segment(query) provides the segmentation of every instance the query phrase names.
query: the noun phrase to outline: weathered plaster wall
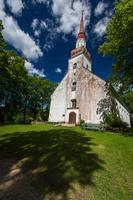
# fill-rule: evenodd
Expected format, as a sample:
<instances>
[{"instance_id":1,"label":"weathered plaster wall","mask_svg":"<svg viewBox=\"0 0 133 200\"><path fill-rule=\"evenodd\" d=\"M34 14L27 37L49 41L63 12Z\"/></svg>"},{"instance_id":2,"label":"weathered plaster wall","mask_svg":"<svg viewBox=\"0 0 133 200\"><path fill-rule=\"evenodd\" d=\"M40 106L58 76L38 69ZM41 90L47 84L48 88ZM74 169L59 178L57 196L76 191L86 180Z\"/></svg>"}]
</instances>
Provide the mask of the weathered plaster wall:
<instances>
[{"instance_id":1,"label":"weathered plaster wall","mask_svg":"<svg viewBox=\"0 0 133 200\"><path fill-rule=\"evenodd\" d=\"M83 54L81 55L80 55L69 60L69 70L72 70L73 68L74 63L77 63L77 68L83 67L83 65L86 69L87 67L90 72L91 70L91 63Z\"/></svg>"},{"instance_id":2,"label":"weathered plaster wall","mask_svg":"<svg viewBox=\"0 0 133 200\"><path fill-rule=\"evenodd\" d=\"M100 123L101 120L99 115L97 113L97 105L100 100L106 97L105 86L105 81L102 80L84 68L83 68L76 73L78 73L77 76L78 83L77 84L77 99L80 112L81 116L81 119L88 123Z\"/></svg>"},{"instance_id":3,"label":"weathered plaster wall","mask_svg":"<svg viewBox=\"0 0 133 200\"><path fill-rule=\"evenodd\" d=\"M66 90L67 78L67 74L59 85L54 92L51 97L51 102L50 109L49 118L49 122L63 122L65 121L66 105Z\"/></svg>"},{"instance_id":4,"label":"weathered plaster wall","mask_svg":"<svg viewBox=\"0 0 133 200\"><path fill-rule=\"evenodd\" d=\"M82 55L80 55L74 58L70 59L68 65L69 65L68 68L69 70L73 70L73 66L76 62L77 64L77 68L80 68L82 65L82 61L83 63L82 59Z\"/></svg>"},{"instance_id":5,"label":"weathered plaster wall","mask_svg":"<svg viewBox=\"0 0 133 200\"><path fill-rule=\"evenodd\" d=\"M130 128L131 125L130 118L130 114L129 113L121 103L116 99L117 107L118 108L121 120L125 122L129 125Z\"/></svg>"},{"instance_id":6,"label":"weathered plaster wall","mask_svg":"<svg viewBox=\"0 0 133 200\"><path fill-rule=\"evenodd\" d=\"M76 114L76 123L77 123L81 122L79 120L81 119L88 123L94 123L99 124L102 120L98 114L97 115L98 102L102 99L106 98L106 88L105 86L106 82L89 71L86 67L87 64L90 63L90 68L91 66L90 60L89 62L84 55L80 55L78 56L73 58L69 60L68 73L56 89L52 96L51 97L51 104L50 108L49 121L52 122L64 122L68 123L69 121L69 114L74 111ZM117 104L120 114L121 119L126 122L130 125L130 117L129 113L121 104L118 100L116 100ZM76 99L77 103L76 109L72 108L72 99ZM72 82L75 81L76 83L76 91L72 91ZM77 68L73 69L74 62L75 63L77 63Z\"/></svg>"},{"instance_id":7,"label":"weathered plaster wall","mask_svg":"<svg viewBox=\"0 0 133 200\"><path fill-rule=\"evenodd\" d=\"M91 62L89 61L88 60L84 55L83 57L83 66L89 70L89 71L93 71L92 70Z\"/></svg>"}]
</instances>

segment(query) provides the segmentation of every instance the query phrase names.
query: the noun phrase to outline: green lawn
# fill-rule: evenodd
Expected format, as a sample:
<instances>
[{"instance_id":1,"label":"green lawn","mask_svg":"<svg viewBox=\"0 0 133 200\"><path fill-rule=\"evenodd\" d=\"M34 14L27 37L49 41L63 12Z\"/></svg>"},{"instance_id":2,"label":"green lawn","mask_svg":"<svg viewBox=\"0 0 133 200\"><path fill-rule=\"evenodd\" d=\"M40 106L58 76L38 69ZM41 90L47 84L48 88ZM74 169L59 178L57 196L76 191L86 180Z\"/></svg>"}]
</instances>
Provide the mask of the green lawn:
<instances>
[{"instance_id":1,"label":"green lawn","mask_svg":"<svg viewBox=\"0 0 133 200\"><path fill-rule=\"evenodd\" d=\"M8 126L0 126L0 200L129 200L133 199L133 137L125 137L121 135L112 133L104 133L82 130L78 127L67 128L63 127L57 127L50 125L10 125Z\"/></svg>"}]
</instances>

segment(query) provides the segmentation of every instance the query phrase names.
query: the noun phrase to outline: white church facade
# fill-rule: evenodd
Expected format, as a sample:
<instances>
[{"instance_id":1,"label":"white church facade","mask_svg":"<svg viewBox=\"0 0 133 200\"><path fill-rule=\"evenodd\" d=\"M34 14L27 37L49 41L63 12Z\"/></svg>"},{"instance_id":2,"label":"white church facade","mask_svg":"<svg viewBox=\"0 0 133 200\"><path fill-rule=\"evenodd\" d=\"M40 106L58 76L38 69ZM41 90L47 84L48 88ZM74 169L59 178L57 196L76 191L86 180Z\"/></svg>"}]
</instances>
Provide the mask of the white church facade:
<instances>
[{"instance_id":1,"label":"white church facade","mask_svg":"<svg viewBox=\"0 0 133 200\"><path fill-rule=\"evenodd\" d=\"M68 62L68 71L64 78L55 90L51 97L51 101L49 117L49 122L67 123L72 124L79 124L82 119L87 123L99 124L102 120L99 114L97 114L98 102L102 99L106 98L106 82L94 74L92 72L92 66L91 57L89 53L86 48L86 39L84 26L83 13L80 24L80 29L77 40L75 49L71 51L70 58ZM130 126L130 115L128 110L116 99L117 107L119 111L121 119L125 122Z\"/></svg>"}]
</instances>

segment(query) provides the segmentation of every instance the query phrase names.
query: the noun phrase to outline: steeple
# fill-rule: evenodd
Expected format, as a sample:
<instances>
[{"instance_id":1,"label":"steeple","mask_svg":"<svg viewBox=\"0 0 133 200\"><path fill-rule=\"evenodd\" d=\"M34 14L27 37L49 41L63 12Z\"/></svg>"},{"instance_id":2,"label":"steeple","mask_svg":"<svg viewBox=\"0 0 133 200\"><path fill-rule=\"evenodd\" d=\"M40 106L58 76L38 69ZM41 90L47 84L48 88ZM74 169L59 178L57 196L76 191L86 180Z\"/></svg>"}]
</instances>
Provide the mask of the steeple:
<instances>
[{"instance_id":1,"label":"steeple","mask_svg":"<svg viewBox=\"0 0 133 200\"><path fill-rule=\"evenodd\" d=\"M84 23L84 15L83 17L84 12L82 10L82 14L80 22L80 27L78 35L76 44L76 48L80 48L81 46L86 47L86 37Z\"/></svg>"},{"instance_id":2,"label":"steeple","mask_svg":"<svg viewBox=\"0 0 133 200\"><path fill-rule=\"evenodd\" d=\"M82 14L80 22L80 29L78 35L78 39L82 38L85 39L86 38L85 34L84 21L83 15L83 11L82 10Z\"/></svg>"}]
</instances>

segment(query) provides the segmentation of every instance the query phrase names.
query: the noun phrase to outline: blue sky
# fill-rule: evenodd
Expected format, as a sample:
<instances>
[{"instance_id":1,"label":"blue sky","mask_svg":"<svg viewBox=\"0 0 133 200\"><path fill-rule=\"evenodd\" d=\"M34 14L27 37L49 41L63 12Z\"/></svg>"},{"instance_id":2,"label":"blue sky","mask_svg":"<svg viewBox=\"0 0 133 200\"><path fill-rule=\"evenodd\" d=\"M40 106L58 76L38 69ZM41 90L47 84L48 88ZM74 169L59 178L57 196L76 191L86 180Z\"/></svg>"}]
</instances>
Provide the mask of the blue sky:
<instances>
[{"instance_id":1,"label":"blue sky","mask_svg":"<svg viewBox=\"0 0 133 200\"><path fill-rule=\"evenodd\" d=\"M79 29L79 23L81 15L81 10L84 9L84 14L87 37L87 48L91 55L92 59L92 64L93 72L97 75L106 80L111 72L111 66L113 62L113 58L110 56L103 57L102 55L98 54L98 49L99 45L103 42L106 31L107 24L113 13L114 0L83 0L83 3L79 0L0 0L0 18L3 22L4 28L3 32L3 36L9 45L10 48L17 50L20 54L24 56L25 60L25 66L30 74L37 74L50 80L55 82L59 82L63 78L65 73L67 72L69 55L71 50L75 48L76 40L76 36Z\"/></svg>"}]
</instances>

